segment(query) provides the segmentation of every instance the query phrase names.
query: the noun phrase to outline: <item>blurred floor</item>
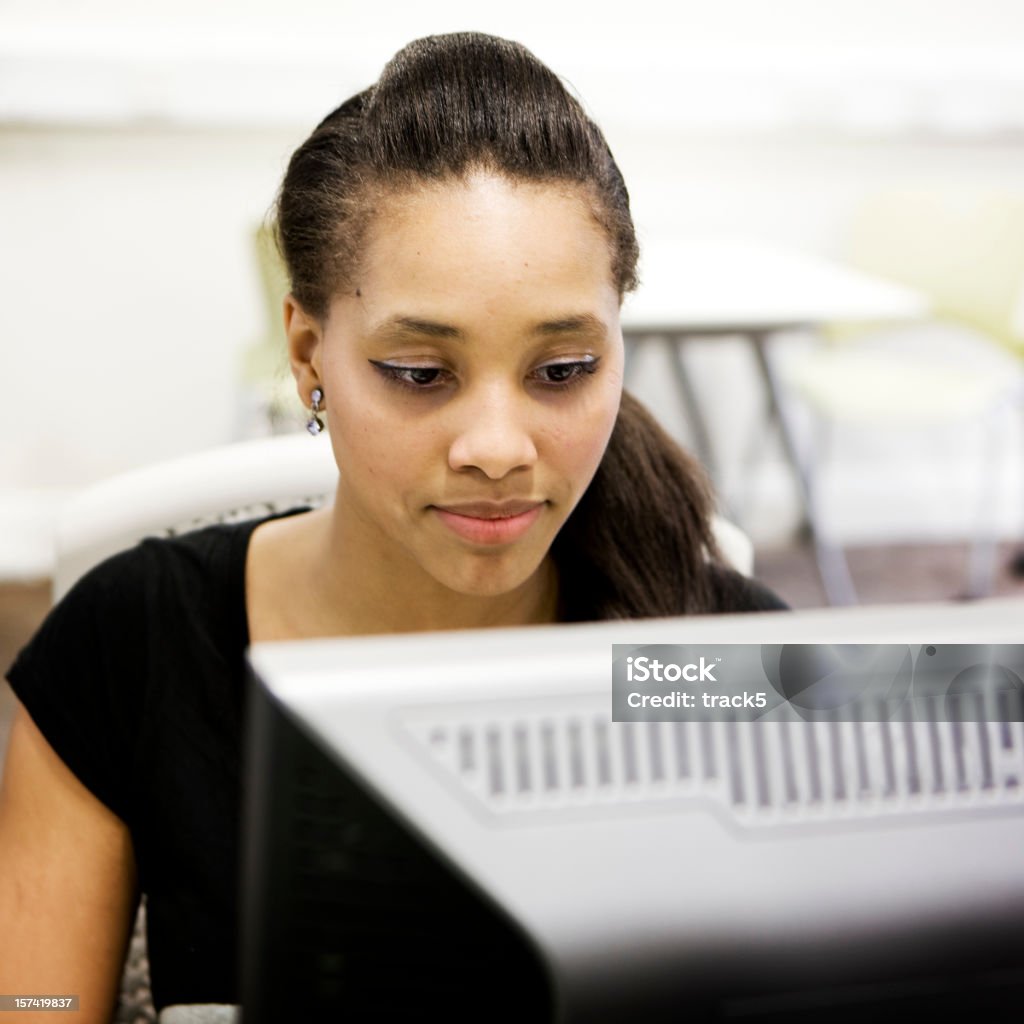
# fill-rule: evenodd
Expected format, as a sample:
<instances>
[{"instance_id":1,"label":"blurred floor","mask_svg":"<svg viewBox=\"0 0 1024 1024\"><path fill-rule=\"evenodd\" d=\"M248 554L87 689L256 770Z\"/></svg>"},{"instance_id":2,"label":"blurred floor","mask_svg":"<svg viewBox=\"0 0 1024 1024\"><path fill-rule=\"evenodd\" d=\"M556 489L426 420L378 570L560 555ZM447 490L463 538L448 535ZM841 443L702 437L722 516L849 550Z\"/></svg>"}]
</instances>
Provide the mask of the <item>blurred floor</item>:
<instances>
[{"instance_id":1,"label":"blurred floor","mask_svg":"<svg viewBox=\"0 0 1024 1024\"><path fill-rule=\"evenodd\" d=\"M883 603L954 600L962 596L966 581L968 549L966 545L905 545L847 548L850 569L862 603ZM805 545L757 551L755 574L794 608L820 607L826 603L811 551ZM5 672L21 645L27 640L45 614L49 604L50 581L36 583L0 585L0 665ZM1024 577L1012 575L1009 563L1020 546L1008 544L1002 546L997 562L999 569L993 594L1024 596ZM14 700L6 681L0 681L0 765L2 761Z\"/></svg>"},{"instance_id":2,"label":"blurred floor","mask_svg":"<svg viewBox=\"0 0 1024 1024\"><path fill-rule=\"evenodd\" d=\"M860 603L869 604L957 600L963 598L967 584L969 546L964 544L906 545L847 547L845 552ZM827 604L811 550L807 545L756 551L755 575L795 608L819 607ZM1011 572L1011 562L1020 548L1016 543L1002 544L996 556L996 575L991 596L1024 596L1024 578Z\"/></svg>"}]
</instances>

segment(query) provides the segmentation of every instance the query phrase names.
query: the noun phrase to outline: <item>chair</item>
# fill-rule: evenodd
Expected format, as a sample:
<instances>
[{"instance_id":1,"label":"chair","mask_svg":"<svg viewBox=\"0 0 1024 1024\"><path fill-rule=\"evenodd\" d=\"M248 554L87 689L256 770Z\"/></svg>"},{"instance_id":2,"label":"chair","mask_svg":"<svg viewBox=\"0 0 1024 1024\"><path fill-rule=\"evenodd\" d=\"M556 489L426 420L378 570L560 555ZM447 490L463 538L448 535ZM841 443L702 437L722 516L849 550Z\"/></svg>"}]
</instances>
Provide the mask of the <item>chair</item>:
<instances>
[{"instance_id":1,"label":"chair","mask_svg":"<svg viewBox=\"0 0 1024 1024\"><path fill-rule=\"evenodd\" d=\"M786 374L788 390L811 416L812 423L801 459L819 564L831 603L853 603L856 595L841 546L829 538L820 521L820 486L828 438L842 429L856 428L862 435L914 431L942 440L975 425L979 428L979 466L983 484L978 493L978 520L973 541L966 594L979 597L991 588L995 550L991 461L998 454L1007 411L1024 396L1020 358L1024 355L1024 195L963 189L917 187L883 192L864 203L851 222L845 257L853 266L916 288L930 297L936 316L929 323L856 332L839 325L814 352L792 363Z\"/></svg>"},{"instance_id":2,"label":"chair","mask_svg":"<svg viewBox=\"0 0 1024 1024\"><path fill-rule=\"evenodd\" d=\"M58 601L79 577L101 561L150 535L170 536L219 522L237 522L304 505L319 506L331 501L337 481L337 469L329 442L301 433L232 444L119 475L88 488L70 502L58 521L53 596ZM156 1020L150 997L145 942L145 907L143 903L137 917L125 969L115 1024L150 1024ZM749 576L753 565L753 547L746 535L730 522L716 518L712 527L724 558L735 569Z\"/></svg>"},{"instance_id":3,"label":"chair","mask_svg":"<svg viewBox=\"0 0 1024 1024\"><path fill-rule=\"evenodd\" d=\"M219 447L116 476L88 488L70 502L57 525L54 600L59 599L80 576L103 559L150 535L172 535L213 523L242 521L300 505L317 506L332 498L337 479L337 469L329 443L300 434L278 436Z\"/></svg>"}]
</instances>

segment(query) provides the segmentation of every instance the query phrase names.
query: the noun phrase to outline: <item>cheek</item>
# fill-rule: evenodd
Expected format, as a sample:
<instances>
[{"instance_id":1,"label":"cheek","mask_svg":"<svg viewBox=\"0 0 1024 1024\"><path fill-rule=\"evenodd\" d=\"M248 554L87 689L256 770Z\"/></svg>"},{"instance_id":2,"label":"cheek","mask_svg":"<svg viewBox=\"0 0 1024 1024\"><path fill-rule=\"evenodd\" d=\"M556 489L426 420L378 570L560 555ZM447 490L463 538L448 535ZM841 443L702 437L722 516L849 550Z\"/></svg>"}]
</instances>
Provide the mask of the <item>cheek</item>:
<instances>
[{"instance_id":1,"label":"cheek","mask_svg":"<svg viewBox=\"0 0 1024 1024\"><path fill-rule=\"evenodd\" d=\"M387 477L390 463L388 457L389 445L394 456L394 442L386 425L365 400L356 395L348 394L339 397L330 416L330 438L341 475L354 483L361 479L382 480Z\"/></svg>"},{"instance_id":2,"label":"cheek","mask_svg":"<svg viewBox=\"0 0 1024 1024\"><path fill-rule=\"evenodd\" d=\"M608 433L603 424L599 424L597 428L585 438L580 441L576 454L577 463L580 473L586 475L588 482L598 468L607 445Z\"/></svg>"},{"instance_id":3,"label":"cheek","mask_svg":"<svg viewBox=\"0 0 1024 1024\"><path fill-rule=\"evenodd\" d=\"M610 407L601 406L593 409L586 415L567 422L552 438L555 457L566 475L575 481L588 483L599 465L615 422L618 403Z\"/></svg>"},{"instance_id":4,"label":"cheek","mask_svg":"<svg viewBox=\"0 0 1024 1024\"><path fill-rule=\"evenodd\" d=\"M428 479L436 474L443 461L435 431L421 421L411 421L382 404L374 402L365 392L361 395L351 395L351 403L342 407L352 412L336 413L331 421L331 439L340 474L358 488L362 483L365 501L391 500L398 494L420 490Z\"/></svg>"}]
</instances>

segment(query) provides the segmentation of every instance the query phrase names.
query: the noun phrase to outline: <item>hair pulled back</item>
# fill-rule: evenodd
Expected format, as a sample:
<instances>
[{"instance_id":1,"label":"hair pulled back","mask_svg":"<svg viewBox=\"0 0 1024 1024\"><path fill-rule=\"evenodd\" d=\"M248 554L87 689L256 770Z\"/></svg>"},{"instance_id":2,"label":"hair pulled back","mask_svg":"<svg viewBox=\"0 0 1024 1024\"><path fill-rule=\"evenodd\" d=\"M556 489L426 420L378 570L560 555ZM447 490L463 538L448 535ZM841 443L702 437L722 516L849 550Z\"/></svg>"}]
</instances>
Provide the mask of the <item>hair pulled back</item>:
<instances>
[{"instance_id":1,"label":"hair pulled back","mask_svg":"<svg viewBox=\"0 0 1024 1024\"><path fill-rule=\"evenodd\" d=\"M292 294L310 315L325 317L332 296L352 279L376 200L391 191L412 187L420 181L462 176L477 168L491 170L513 179L573 183L583 188L608 235L613 277L621 297L636 286L637 246L625 184L601 132L553 73L520 44L473 32L423 38L404 47L386 66L378 82L328 114L291 158L276 205L278 243L291 274Z\"/></svg>"},{"instance_id":2,"label":"hair pulled back","mask_svg":"<svg viewBox=\"0 0 1024 1024\"><path fill-rule=\"evenodd\" d=\"M391 193L484 169L515 180L569 184L580 188L607 235L613 280L621 297L636 287L638 248L625 184L601 131L552 71L518 43L472 32L423 38L404 47L386 66L376 84L346 101L323 120L291 158L276 203L276 233L295 299L311 316L325 319L333 296L353 283L368 227L381 200ZM625 394L610 442L594 480L556 539L552 552L559 569L561 613L566 620L666 615L713 609L706 559L717 555L709 524L710 496L702 471L664 432L636 400Z\"/></svg>"}]
</instances>

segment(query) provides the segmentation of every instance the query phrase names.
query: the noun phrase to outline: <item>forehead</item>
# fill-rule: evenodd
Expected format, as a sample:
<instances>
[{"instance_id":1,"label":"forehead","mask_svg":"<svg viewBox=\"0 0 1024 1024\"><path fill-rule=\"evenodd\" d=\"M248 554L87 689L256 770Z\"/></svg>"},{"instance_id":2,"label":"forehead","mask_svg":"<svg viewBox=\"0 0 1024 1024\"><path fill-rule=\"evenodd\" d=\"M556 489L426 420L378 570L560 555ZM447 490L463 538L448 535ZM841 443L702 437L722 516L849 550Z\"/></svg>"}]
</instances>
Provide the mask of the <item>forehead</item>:
<instances>
[{"instance_id":1,"label":"forehead","mask_svg":"<svg viewBox=\"0 0 1024 1024\"><path fill-rule=\"evenodd\" d=\"M501 302L548 297L556 301L606 305L610 297L617 309L618 299L613 280L609 236L595 216L585 189L571 184L523 182L479 171L462 179L450 179L385 194L376 205L368 227L362 260L354 284L363 299L370 302L418 300Z\"/></svg>"}]
</instances>

